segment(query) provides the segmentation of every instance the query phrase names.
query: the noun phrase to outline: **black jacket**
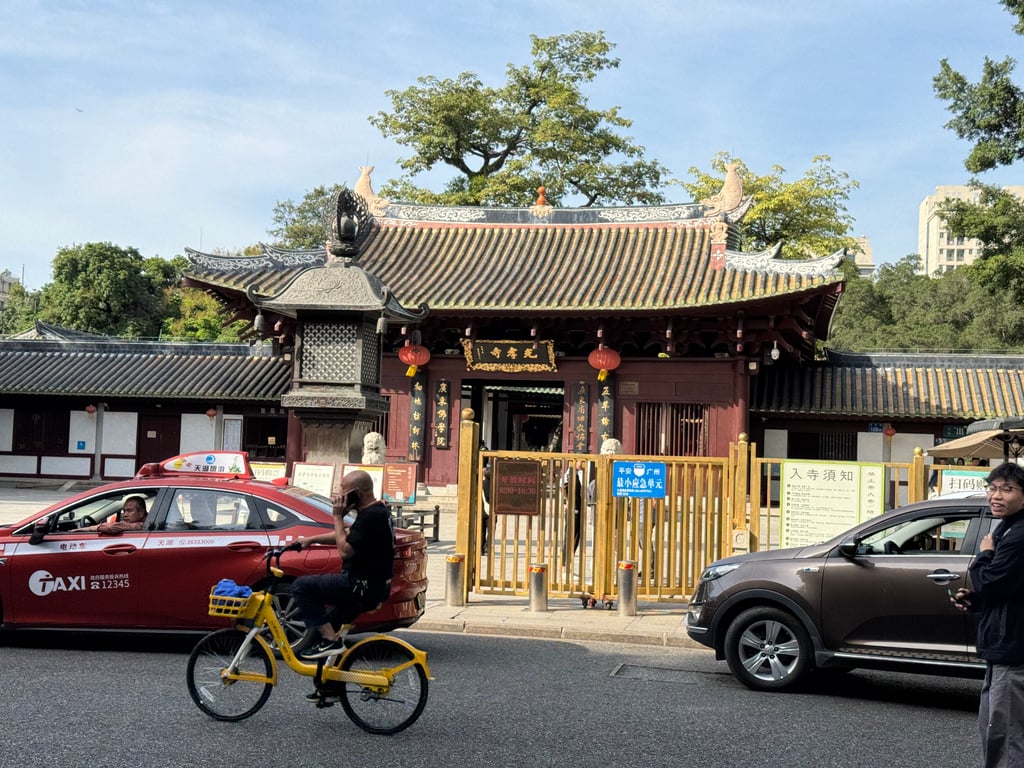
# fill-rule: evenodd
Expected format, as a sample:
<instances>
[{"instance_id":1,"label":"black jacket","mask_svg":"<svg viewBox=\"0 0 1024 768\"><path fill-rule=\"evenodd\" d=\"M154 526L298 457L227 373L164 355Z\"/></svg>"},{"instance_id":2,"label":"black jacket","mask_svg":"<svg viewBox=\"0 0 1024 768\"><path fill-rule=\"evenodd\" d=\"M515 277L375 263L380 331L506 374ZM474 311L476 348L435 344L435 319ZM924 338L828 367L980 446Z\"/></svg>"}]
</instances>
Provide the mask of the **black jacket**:
<instances>
[{"instance_id":1,"label":"black jacket","mask_svg":"<svg viewBox=\"0 0 1024 768\"><path fill-rule=\"evenodd\" d=\"M1010 666L1024 664L1024 510L1001 521L993 532L996 543L994 550L979 553L969 568L972 586L971 596L972 610L978 613L977 630L977 652L979 657L991 663Z\"/></svg>"}]
</instances>

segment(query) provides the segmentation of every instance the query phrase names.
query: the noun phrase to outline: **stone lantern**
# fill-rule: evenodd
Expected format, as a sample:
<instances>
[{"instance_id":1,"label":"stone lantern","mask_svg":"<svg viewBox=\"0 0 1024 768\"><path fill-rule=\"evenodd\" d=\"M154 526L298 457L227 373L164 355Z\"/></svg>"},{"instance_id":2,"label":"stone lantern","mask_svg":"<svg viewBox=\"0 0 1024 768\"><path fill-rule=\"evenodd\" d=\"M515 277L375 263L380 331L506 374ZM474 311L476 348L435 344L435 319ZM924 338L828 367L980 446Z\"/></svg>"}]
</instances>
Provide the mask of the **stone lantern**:
<instances>
[{"instance_id":1,"label":"stone lantern","mask_svg":"<svg viewBox=\"0 0 1024 768\"><path fill-rule=\"evenodd\" d=\"M264 312L295 318L295 356L290 390L281 398L281 406L292 410L303 424L305 461L332 463L360 463L363 436L370 431L375 420L389 408L381 393L382 342L389 321L411 326L425 319L428 311L425 305L411 311L402 306L385 284L357 264L360 229L367 224L368 213L363 199L344 188L335 194L328 220L327 262L305 270L271 294L251 286L247 295L257 309L257 324Z\"/></svg>"}]
</instances>

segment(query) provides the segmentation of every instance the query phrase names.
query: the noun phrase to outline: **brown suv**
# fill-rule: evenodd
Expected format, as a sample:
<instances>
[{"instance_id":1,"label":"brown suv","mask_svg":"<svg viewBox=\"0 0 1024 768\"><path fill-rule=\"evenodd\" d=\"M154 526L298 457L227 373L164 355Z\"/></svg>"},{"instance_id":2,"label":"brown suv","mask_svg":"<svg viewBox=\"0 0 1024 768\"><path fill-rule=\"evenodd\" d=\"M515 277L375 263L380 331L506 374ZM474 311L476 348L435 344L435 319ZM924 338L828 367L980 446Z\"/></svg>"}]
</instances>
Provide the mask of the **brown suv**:
<instances>
[{"instance_id":1,"label":"brown suv","mask_svg":"<svg viewBox=\"0 0 1024 768\"><path fill-rule=\"evenodd\" d=\"M714 649L718 659L726 659L733 674L748 687L760 690L784 690L792 687L816 669L865 667L940 674L981 675L984 666L974 653L975 630L973 617L954 608L947 591L969 586L968 567L980 537L995 527L984 494L959 494L912 504L873 518L823 544L798 548L749 553L719 560L704 570L687 614L688 636Z\"/></svg>"}]
</instances>

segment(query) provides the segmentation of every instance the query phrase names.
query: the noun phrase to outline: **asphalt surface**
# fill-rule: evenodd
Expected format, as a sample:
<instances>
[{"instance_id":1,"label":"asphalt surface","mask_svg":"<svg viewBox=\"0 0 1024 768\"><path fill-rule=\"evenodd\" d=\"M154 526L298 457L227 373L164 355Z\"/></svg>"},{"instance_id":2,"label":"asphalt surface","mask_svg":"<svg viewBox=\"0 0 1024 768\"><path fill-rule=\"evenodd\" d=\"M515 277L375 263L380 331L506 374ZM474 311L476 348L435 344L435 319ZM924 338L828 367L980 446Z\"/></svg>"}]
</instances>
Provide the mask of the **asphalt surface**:
<instances>
[{"instance_id":1,"label":"asphalt surface","mask_svg":"<svg viewBox=\"0 0 1024 768\"><path fill-rule=\"evenodd\" d=\"M455 552L455 513L442 513L439 540L428 545L428 576L430 581L424 614L415 626L416 630L550 639L585 640L658 646L705 648L689 638L685 630L685 605L674 603L638 603L636 615L625 615L617 608L583 608L580 600L548 598L545 611L533 611L528 596L503 596L471 593L465 605L448 605L446 594L448 556ZM0 524L17 522L79 491L82 487L68 483L27 487L0 484Z\"/></svg>"}]
</instances>

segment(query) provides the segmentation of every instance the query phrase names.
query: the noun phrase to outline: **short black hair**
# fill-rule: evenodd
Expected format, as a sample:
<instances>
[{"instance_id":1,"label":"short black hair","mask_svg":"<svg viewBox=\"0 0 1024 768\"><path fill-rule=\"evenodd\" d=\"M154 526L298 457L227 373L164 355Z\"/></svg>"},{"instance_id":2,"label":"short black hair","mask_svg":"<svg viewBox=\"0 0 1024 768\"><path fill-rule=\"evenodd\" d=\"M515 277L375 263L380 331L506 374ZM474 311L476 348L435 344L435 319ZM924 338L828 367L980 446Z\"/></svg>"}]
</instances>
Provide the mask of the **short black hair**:
<instances>
[{"instance_id":1,"label":"short black hair","mask_svg":"<svg viewBox=\"0 0 1024 768\"><path fill-rule=\"evenodd\" d=\"M1022 467L1014 461L1007 461L993 468L987 477L986 482L990 484L996 481L1004 481L1013 483L1019 488L1024 489L1024 467Z\"/></svg>"},{"instance_id":2,"label":"short black hair","mask_svg":"<svg viewBox=\"0 0 1024 768\"><path fill-rule=\"evenodd\" d=\"M130 501L137 502L141 509L144 516L148 514L148 512L145 498L139 495L132 495L125 498L122 502L122 507Z\"/></svg>"}]
</instances>

